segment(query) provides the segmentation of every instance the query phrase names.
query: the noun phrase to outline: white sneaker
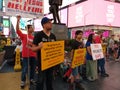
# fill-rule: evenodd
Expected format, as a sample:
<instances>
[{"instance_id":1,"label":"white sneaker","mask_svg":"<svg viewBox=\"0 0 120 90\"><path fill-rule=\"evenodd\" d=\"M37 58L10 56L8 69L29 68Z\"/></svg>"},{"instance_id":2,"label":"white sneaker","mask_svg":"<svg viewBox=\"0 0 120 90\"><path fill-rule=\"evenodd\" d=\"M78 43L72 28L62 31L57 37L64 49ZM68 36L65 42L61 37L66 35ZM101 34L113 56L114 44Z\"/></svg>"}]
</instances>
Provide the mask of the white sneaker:
<instances>
[{"instance_id":1,"label":"white sneaker","mask_svg":"<svg viewBox=\"0 0 120 90\"><path fill-rule=\"evenodd\" d=\"M20 84L21 88L23 88L25 87L25 82L23 81L21 81L21 86Z\"/></svg>"},{"instance_id":2,"label":"white sneaker","mask_svg":"<svg viewBox=\"0 0 120 90\"><path fill-rule=\"evenodd\" d=\"M90 81L94 81L96 80L91 77L86 78Z\"/></svg>"}]
</instances>

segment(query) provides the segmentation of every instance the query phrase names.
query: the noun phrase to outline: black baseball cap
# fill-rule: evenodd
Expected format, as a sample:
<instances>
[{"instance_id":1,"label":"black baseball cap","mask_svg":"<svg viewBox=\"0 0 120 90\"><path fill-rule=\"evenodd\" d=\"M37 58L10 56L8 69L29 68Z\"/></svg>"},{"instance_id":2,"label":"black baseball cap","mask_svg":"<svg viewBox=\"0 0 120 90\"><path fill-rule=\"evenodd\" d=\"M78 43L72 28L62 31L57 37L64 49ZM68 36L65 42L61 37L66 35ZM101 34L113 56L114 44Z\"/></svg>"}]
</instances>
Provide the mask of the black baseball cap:
<instances>
[{"instance_id":1,"label":"black baseball cap","mask_svg":"<svg viewBox=\"0 0 120 90\"><path fill-rule=\"evenodd\" d=\"M52 19L47 18L49 17L43 17L41 21L41 24L42 26L50 21L54 20Z\"/></svg>"}]
</instances>

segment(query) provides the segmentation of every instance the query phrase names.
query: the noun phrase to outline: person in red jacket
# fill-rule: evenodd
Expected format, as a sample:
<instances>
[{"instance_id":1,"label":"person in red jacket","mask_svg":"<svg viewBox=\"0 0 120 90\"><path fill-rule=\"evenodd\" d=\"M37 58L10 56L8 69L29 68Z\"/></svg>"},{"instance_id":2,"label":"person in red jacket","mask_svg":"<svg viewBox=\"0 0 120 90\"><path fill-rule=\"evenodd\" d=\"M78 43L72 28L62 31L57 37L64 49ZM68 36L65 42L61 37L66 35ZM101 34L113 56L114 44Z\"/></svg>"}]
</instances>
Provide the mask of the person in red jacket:
<instances>
[{"instance_id":1,"label":"person in red jacket","mask_svg":"<svg viewBox=\"0 0 120 90\"><path fill-rule=\"evenodd\" d=\"M27 29L28 33L27 31L28 34L23 34L20 29L19 26L20 21L21 17L22 16L17 16L17 20L16 31L22 42L22 47L23 45L22 50L22 59L23 57L22 63L22 67L21 82L21 88L24 88L26 80L26 75L28 71L28 68L30 65L30 74L29 78L31 83L33 83L34 79L35 70L36 64L36 53L31 50L28 48L30 46L27 46L31 44L28 44L33 42L33 38L34 38L32 34L33 33L33 29L32 25L27 25ZM29 66L28 67L28 62L29 62Z\"/></svg>"}]
</instances>

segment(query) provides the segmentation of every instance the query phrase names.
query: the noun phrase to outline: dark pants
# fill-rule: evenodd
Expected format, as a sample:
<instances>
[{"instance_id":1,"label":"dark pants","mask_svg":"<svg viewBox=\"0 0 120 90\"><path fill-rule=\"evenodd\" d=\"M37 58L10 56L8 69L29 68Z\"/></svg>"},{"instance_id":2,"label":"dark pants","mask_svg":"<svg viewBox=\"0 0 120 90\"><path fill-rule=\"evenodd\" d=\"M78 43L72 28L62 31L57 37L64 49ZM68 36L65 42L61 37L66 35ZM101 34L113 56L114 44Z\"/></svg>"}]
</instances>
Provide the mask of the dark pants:
<instances>
[{"instance_id":1,"label":"dark pants","mask_svg":"<svg viewBox=\"0 0 120 90\"><path fill-rule=\"evenodd\" d=\"M97 61L98 65L98 72L102 73L100 74L105 74L106 73L105 70L105 59L103 58L101 59L100 59Z\"/></svg>"},{"instance_id":2,"label":"dark pants","mask_svg":"<svg viewBox=\"0 0 120 90\"><path fill-rule=\"evenodd\" d=\"M120 47L118 50L118 54L117 59L119 59L120 53Z\"/></svg>"},{"instance_id":3,"label":"dark pants","mask_svg":"<svg viewBox=\"0 0 120 90\"><path fill-rule=\"evenodd\" d=\"M53 70L52 69L48 69L44 71L39 70L38 72L37 79L37 81L36 90L43 90L44 86L44 81L46 85L46 90L53 90L53 89L52 85L53 86L52 82L53 78Z\"/></svg>"},{"instance_id":4,"label":"dark pants","mask_svg":"<svg viewBox=\"0 0 120 90\"><path fill-rule=\"evenodd\" d=\"M30 80L33 79L34 79L35 70L36 64L36 58L34 57L29 57L29 61L30 71ZM28 58L23 58L22 65L22 70L21 81L26 81L26 75L28 71Z\"/></svg>"}]
</instances>

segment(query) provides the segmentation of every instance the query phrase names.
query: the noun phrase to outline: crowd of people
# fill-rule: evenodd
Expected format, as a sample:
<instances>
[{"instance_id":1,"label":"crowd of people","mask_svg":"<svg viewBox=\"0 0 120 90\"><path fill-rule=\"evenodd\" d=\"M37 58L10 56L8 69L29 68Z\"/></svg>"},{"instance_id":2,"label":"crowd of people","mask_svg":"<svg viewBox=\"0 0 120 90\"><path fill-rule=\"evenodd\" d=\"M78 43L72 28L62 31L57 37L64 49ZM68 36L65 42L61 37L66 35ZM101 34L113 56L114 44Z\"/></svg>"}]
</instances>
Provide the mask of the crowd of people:
<instances>
[{"instance_id":1,"label":"crowd of people","mask_svg":"<svg viewBox=\"0 0 120 90\"><path fill-rule=\"evenodd\" d=\"M65 48L68 47L66 48L70 47L69 51L66 51L65 50L66 55L68 52L70 53L68 56L67 60L65 59L64 63L62 64L66 64L62 67L58 67L61 68L62 68L64 72L62 78L64 79L67 75L67 82L69 83L69 87L68 90L74 90L74 88L77 88L81 90L85 90L83 86L81 84L81 79L83 80L94 81L98 79L99 75L103 77L109 77L109 75L106 71L105 66L105 62L108 61L112 60L119 61L120 51L120 38L118 42L114 40L114 35L111 35L111 36L106 46L106 53L104 53L104 58L99 59L97 60L93 60L90 44L103 44L102 33L91 33L88 37L86 42L83 41L83 31L79 30L78 29L75 33L75 38L70 43L66 43L68 41L65 41L65 45ZM17 16L17 20L16 31L20 39L14 40L12 41L12 45L16 45L15 41L19 42L17 44L17 48L20 48L20 50L22 54L22 64L21 83L21 88L24 88L26 85L26 76L28 72L30 83L36 85L36 90L44 90L44 82L45 82L47 90L53 90L53 85L52 83L54 71L53 67L46 70L42 71L41 68L41 54L40 50L43 46L44 41L45 42L49 42L56 41L56 37L52 32L51 34L52 24L51 19L50 19L46 17L42 18L41 23L43 30L39 32L33 36L34 29L33 29L32 25L27 25L27 34L23 34L20 29L19 25L21 17L22 16ZM71 68L71 64L74 53L75 50L81 48L86 48L86 52L85 61L84 65L79 66L74 68ZM37 78L35 82L35 73L37 69ZM66 45L66 44L70 44L68 45ZM66 58L67 56L65 56L65 57Z\"/></svg>"}]
</instances>

